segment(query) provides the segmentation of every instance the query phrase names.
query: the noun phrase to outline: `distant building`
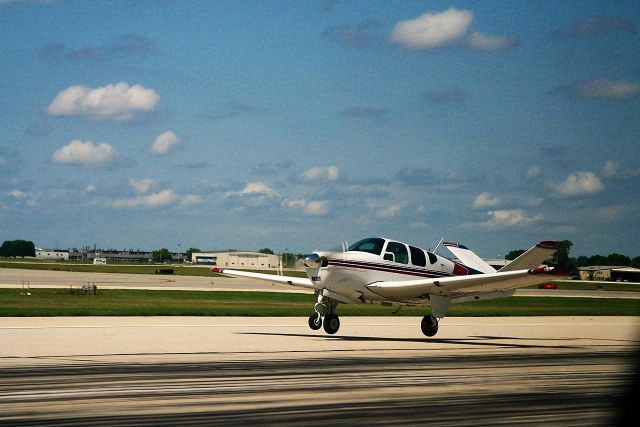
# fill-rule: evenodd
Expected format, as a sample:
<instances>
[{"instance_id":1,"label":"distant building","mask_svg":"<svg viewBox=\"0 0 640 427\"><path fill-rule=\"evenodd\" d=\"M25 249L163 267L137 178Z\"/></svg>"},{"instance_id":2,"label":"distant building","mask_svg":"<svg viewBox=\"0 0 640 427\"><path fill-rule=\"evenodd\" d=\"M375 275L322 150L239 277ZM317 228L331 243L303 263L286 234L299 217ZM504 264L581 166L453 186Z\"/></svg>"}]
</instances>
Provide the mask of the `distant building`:
<instances>
[{"instance_id":1,"label":"distant building","mask_svg":"<svg viewBox=\"0 0 640 427\"><path fill-rule=\"evenodd\" d=\"M510 260L502 259L485 259L486 264L487 263L495 269L498 270L505 266L511 262Z\"/></svg>"},{"instance_id":2,"label":"distant building","mask_svg":"<svg viewBox=\"0 0 640 427\"><path fill-rule=\"evenodd\" d=\"M69 250L51 249L44 249L36 248L36 254L35 258L42 260L69 260Z\"/></svg>"},{"instance_id":3,"label":"distant building","mask_svg":"<svg viewBox=\"0 0 640 427\"><path fill-rule=\"evenodd\" d=\"M73 249L69 251L69 259L83 261L88 261L92 262L97 258L104 258L109 262L113 262L126 263L130 262L141 263L151 263L153 258L152 252L150 251L135 250L131 249L127 250L105 249L92 248L92 249L85 248L81 249ZM163 262L180 263L184 262L186 258L186 253L172 253L172 257L171 260L163 260Z\"/></svg>"},{"instance_id":4,"label":"distant building","mask_svg":"<svg viewBox=\"0 0 640 427\"><path fill-rule=\"evenodd\" d=\"M266 254L257 252L237 251L211 251L209 252L196 252L192 253L192 262L195 264L202 264L220 267L224 267L244 269L259 268L277 268L281 260L281 256L276 254Z\"/></svg>"},{"instance_id":5,"label":"distant building","mask_svg":"<svg viewBox=\"0 0 640 427\"><path fill-rule=\"evenodd\" d=\"M640 269L630 267L616 266L588 266L588 267L579 267L579 276L581 280L594 281L617 281L640 282Z\"/></svg>"}]
</instances>

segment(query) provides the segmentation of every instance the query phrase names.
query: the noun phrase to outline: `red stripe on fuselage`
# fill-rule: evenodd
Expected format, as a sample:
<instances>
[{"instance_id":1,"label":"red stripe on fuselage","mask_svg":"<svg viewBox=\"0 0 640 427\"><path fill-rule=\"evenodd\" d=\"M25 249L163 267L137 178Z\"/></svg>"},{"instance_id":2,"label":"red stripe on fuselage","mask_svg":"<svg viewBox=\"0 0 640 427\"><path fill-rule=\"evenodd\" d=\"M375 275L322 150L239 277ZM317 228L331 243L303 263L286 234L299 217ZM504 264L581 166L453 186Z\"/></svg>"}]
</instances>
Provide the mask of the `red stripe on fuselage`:
<instances>
[{"instance_id":1,"label":"red stripe on fuselage","mask_svg":"<svg viewBox=\"0 0 640 427\"><path fill-rule=\"evenodd\" d=\"M423 272L423 273L415 271L414 272L405 270L395 269L391 267L376 266L356 264L345 262L338 260L333 260L329 259L329 265L342 266L340 267L357 268L378 271L388 272L398 274L421 277L429 278L433 278L448 277L452 274L443 272L440 274L431 273Z\"/></svg>"}]
</instances>

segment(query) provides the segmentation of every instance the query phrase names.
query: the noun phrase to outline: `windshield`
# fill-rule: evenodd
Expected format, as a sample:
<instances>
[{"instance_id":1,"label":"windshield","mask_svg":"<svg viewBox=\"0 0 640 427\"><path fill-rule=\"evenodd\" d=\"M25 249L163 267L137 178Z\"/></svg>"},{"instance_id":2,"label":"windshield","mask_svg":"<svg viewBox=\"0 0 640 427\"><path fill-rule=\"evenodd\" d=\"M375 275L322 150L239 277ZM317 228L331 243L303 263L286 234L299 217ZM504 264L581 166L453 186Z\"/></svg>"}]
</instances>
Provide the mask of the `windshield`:
<instances>
[{"instance_id":1,"label":"windshield","mask_svg":"<svg viewBox=\"0 0 640 427\"><path fill-rule=\"evenodd\" d=\"M385 240L381 238L368 238L359 241L349 246L348 251L357 251L370 253L380 255L385 242Z\"/></svg>"}]
</instances>

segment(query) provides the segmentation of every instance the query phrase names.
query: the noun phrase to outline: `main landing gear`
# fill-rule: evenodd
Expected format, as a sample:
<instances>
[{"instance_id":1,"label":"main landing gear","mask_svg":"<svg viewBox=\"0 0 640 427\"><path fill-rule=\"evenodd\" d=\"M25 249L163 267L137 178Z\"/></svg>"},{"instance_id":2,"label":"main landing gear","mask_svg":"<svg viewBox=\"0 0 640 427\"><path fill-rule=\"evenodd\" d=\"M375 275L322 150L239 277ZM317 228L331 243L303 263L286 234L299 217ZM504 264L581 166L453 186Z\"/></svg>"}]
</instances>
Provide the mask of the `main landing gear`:
<instances>
[{"instance_id":1,"label":"main landing gear","mask_svg":"<svg viewBox=\"0 0 640 427\"><path fill-rule=\"evenodd\" d=\"M325 332L332 335L338 332L340 325L340 321L339 317L335 314L329 314L324 316L324 322L321 316L318 312L315 312L309 316L308 321L309 327L313 330L317 330L324 326Z\"/></svg>"},{"instance_id":2,"label":"main landing gear","mask_svg":"<svg viewBox=\"0 0 640 427\"><path fill-rule=\"evenodd\" d=\"M438 320L432 315L424 316L421 322L421 329L424 335L430 337L434 336L438 330Z\"/></svg>"},{"instance_id":3,"label":"main landing gear","mask_svg":"<svg viewBox=\"0 0 640 427\"><path fill-rule=\"evenodd\" d=\"M338 316L334 312L337 305L337 301L331 299L323 296L321 292L318 292L318 301L315 306L315 311L309 317L308 321L309 327L313 330L317 330L321 327L324 327L325 332L332 335L338 332L340 325L340 321ZM324 321L322 316L324 313Z\"/></svg>"}]
</instances>

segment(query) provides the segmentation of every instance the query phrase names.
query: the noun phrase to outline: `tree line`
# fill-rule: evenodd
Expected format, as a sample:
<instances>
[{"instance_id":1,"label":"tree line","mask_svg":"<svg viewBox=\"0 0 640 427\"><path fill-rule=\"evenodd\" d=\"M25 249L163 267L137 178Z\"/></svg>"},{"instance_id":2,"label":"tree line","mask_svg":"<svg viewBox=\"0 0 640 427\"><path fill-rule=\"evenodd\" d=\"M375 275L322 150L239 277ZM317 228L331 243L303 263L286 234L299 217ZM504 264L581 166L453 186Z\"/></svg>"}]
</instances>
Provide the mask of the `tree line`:
<instances>
[{"instance_id":1,"label":"tree line","mask_svg":"<svg viewBox=\"0 0 640 427\"><path fill-rule=\"evenodd\" d=\"M565 240L560 242L558 250L547 262L548 265L569 267L570 271L575 273L579 267L598 266L616 266L640 268L640 256L636 256L635 258L631 258L625 255L614 253L604 256L603 255L579 256L576 258L569 256L570 248L574 245L570 240ZM511 250L504 258L508 260L513 260L526 251L523 249Z\"/></svg>"}]
</instances>

